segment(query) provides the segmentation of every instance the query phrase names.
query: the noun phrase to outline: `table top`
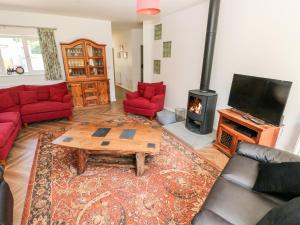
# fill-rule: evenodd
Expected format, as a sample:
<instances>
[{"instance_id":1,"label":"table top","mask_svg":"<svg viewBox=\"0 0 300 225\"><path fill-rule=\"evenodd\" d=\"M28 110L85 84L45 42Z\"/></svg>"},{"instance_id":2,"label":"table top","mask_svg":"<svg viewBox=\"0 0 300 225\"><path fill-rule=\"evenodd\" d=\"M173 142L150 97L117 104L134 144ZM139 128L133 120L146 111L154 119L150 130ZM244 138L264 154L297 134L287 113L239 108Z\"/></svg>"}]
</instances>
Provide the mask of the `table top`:
<instances>
[{"instance_id":1,"label":"table top","mask_svg":"<svg viewBox=\"0 0 300 225\"><path fill-rule=\"evenodd\" d=\"M161 135L162 130L161 127L141 124L124 124L117 126L99 126L93 125L87 124L89 125L79 125L70 129L65 133L61 136L54 140L52 143L58 145L65 147L73 148L104 153L115 154L128 154L143 153L152 154L159 153L160 149Z\"/></svg>"}]
</instances>

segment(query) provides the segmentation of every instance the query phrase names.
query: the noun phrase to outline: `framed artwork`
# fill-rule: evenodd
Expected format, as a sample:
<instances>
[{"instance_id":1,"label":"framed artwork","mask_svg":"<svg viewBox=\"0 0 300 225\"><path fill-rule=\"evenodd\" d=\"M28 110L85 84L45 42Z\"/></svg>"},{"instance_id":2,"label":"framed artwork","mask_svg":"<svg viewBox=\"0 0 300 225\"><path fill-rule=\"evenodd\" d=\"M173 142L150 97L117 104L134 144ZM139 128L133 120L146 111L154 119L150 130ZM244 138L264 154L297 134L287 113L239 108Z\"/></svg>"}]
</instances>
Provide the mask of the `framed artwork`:
<instances>
[{"instance_id":1,"label":"framed artwork","mask_svg":"<svg viewBox=\"0 0 300 225\"><path fill-rule=\"evenodd\" d=\"M154 40L161 40L162 36L162 24L158 24L154 26Z\"/></svg>"},{"instance_id":2,"label":"framed artwork","mask_svg":"<svg viewBox=\"0 0 300 225\"><path fill-rule=\"evenodd\" d=\"M154 74L160 74L161 66L161 60L154 60Z\"/></svg>"},{"instance_id":3,"label":"framed artwork","mask_svg":"<svg viewBox=\"0 0 300 225\"><path fill-rule=\"evenodd\" d=\"M163 57L166 58L171 57L171 54L172 42L170 41L166 42L163 42Z\"/></svg>"}]
</instances>

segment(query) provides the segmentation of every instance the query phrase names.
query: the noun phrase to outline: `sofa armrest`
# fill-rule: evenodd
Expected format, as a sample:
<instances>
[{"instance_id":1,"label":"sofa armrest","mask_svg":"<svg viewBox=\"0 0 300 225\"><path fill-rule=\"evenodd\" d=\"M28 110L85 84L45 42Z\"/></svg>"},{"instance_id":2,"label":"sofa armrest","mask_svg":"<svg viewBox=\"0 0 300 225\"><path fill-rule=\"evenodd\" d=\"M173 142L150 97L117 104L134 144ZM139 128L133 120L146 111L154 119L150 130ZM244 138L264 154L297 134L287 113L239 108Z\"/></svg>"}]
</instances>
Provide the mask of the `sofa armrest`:
<instances>
[{"instance_id":1,"label":"sofa armrest","mask_svg":"<svg viewBox=\"0 0 300 225\"><path fill-rule=\"evenodd\" d=\"M155 104L159 107L159 110L163 110L164 105L164 101L165 95L156 95L151 98L151 102Z\"/></svg>"},{"instance_id":2,"label":"sofa armrest","mask_svg":"<svg viewBox=\"0 0 300 225\"><path fill-rule=\"evenodd\" d=\"M238 145L237 154L265 163L273 163L292 162L300 162L300 157L291 153L284 151L264 146L249 143L243 142L242 142Z\"/></svg>"},{"instance_id":3,"label":"sofa armrest","mask_svg":"<svg viewBox=\"0 0 300 225\"><path fill-rule=\"evenodd\" d=\"M134 99L140 97L140 95L138 91L134 92L130 92L126 93L126 95L127 99Z\"/></svg>"},{"instance_id":4,"label":"sofa armrest","mask_svg":"<svg viewBox=\"0 0 300 225\"><path fill-rule=\"evenodd\" d=\"M66 94L63 98L63 102L65 103L73 101L72 100L72 96L69 92L69 94Z\"/></svg>"}]
</instances>

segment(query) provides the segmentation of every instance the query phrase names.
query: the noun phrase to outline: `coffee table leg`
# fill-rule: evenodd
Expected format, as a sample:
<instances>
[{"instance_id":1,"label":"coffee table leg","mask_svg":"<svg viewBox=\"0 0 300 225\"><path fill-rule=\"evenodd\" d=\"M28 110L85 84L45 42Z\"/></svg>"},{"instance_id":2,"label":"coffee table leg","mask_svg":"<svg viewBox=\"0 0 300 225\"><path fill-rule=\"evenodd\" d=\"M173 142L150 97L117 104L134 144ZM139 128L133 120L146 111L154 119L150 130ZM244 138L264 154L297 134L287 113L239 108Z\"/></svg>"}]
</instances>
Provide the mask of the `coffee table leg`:
<instances>
[{"instance_id":1,"label":"coffee table leg","mask_svg":"<svg viewBox=\"0 0 300 225\"><path fill-rule=\"evenodd\" d=\"M77 161L78 166L77 171L78 175L79 175L83 173L84 173L86 166L87 156L84 150L78 149L77 150L77 154L78 160L77 158L78 162Z\"/></svg>"},{"instance_id":2,"label":"coffee table leg","mask_svg":"<svg viewBox=\"0 0 300 225\"><path fill-rule=\"evenodd\" d=\"M143 153L136 153L136 164L137 176L142 176L144 174L145 168L145 154Z\"/></svg>"}]
</instances>

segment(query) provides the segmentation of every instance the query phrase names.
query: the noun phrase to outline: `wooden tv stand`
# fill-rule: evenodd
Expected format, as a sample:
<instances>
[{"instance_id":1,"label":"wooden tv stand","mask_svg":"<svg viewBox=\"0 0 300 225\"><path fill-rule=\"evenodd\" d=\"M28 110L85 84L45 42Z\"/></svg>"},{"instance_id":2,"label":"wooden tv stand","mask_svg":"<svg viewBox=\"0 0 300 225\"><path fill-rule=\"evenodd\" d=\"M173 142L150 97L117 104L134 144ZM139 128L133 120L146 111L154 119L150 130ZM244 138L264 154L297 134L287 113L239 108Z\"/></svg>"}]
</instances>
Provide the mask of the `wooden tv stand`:
<instances>
[{"instance_id":1,"label":"wooden tv stand","mask_svg":"<svg viewBox=\"0 0 300 225\"><path fill-rule=\"evenodd\" d=\"M217 131L217 137L214 146L221 151L227 155L231 156L235 153L237 146L239 142L247 142L251 143L258 144L270 147L274 147L276 143L280 129L280 127L275 126L267 124L260 125L249 120L244 118L241 114L231 109L226 109L222 110L218 110L220 116L219 123Z\"/></svg>"}]
</instances>

